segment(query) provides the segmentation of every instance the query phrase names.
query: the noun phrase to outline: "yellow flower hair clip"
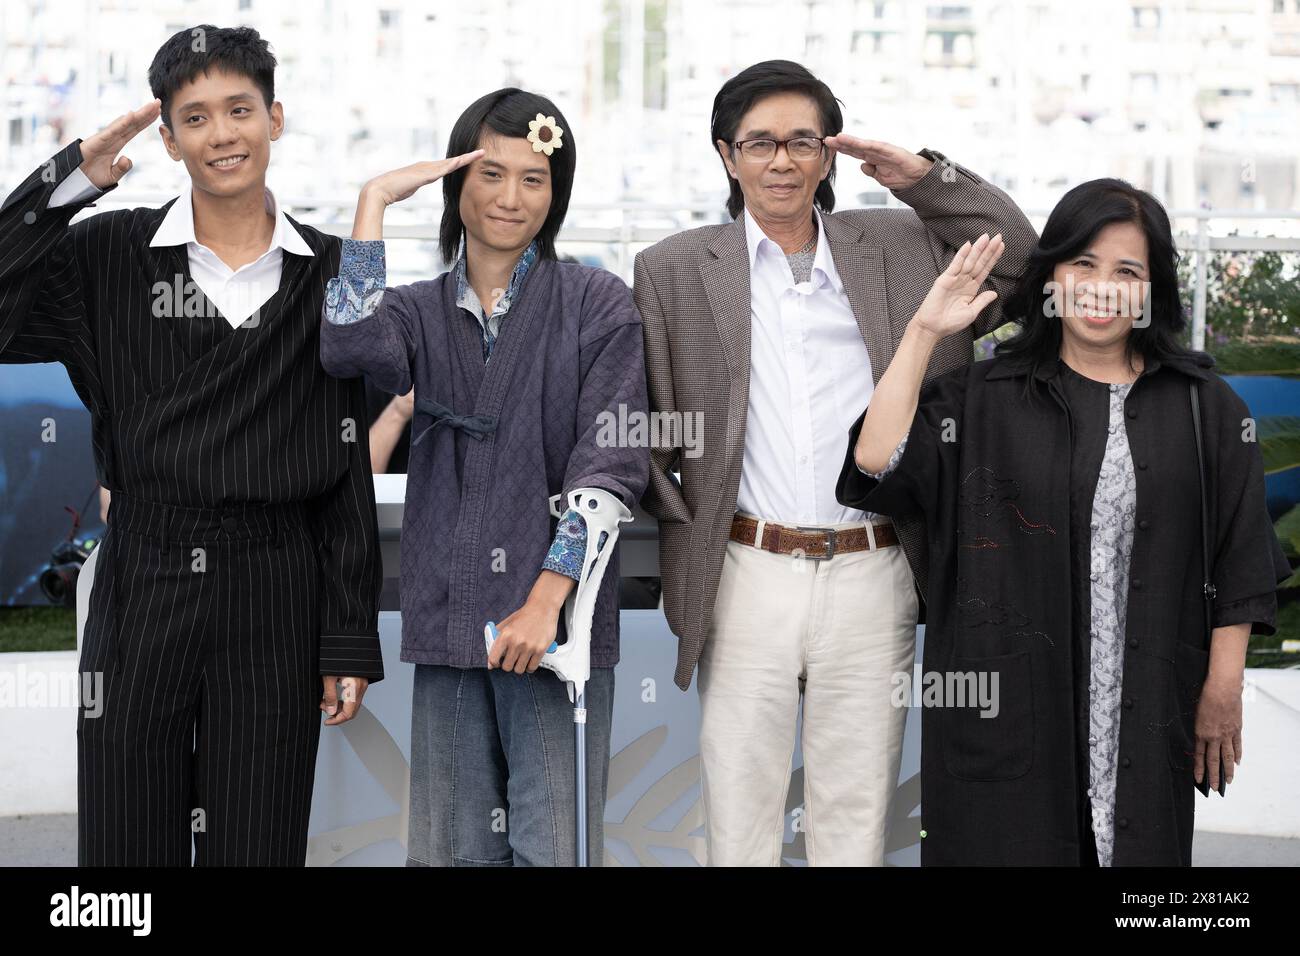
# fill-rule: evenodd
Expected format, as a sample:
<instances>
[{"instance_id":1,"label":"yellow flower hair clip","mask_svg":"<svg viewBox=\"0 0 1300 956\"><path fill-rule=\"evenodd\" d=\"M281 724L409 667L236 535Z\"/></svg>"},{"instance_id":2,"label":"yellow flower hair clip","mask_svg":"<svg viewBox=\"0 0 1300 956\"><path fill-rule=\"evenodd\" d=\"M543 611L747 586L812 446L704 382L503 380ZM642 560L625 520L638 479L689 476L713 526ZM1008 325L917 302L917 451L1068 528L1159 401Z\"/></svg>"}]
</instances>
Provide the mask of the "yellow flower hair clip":
<instances>
[{"instance_id":1,"label":"yellow flower hair clip","mask_svg":"<svg viewBox=\"0 0 1300 956\"><path fill-rule=\"evenodd\" d=\"M543 152L549 157L555 149L562 148L563 144L561 140L564 130L556 125L555 117L538 113L535 120L529 122L529 133L527 138L532 144L533 152Z\"/></svg>"}]
</instances>

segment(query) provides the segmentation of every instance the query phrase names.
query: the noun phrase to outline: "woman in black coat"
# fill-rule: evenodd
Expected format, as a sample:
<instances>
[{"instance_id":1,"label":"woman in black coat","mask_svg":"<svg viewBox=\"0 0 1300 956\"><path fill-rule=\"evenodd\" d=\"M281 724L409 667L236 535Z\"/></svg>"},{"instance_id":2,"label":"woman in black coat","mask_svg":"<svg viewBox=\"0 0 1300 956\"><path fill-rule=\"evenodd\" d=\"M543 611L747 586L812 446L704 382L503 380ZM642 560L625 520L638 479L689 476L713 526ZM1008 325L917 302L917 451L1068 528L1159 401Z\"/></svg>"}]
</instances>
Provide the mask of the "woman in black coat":
<instances>
[{"instance_id":1,"label":"woman in black coat","mask_svg":"<svg viewBox=\"0 0 1300 956\"><path fill-rule=\"evenodd\" d=\"M921 383L935 342L970 325L996 293L979 290L1002 249L1000 236L961 249L913 318L863 417L854 425L837 493L844 505L894 516L920 515L926 520L929 556L922 740L922 865L1191 865L1194 786L1230 781L1241 754L1241 691L1248 634L1274 632L1277 582L1290 573L1266 514L1262 458L1246 406L1212 369L1213 360L1178 344L1184 326L1169 219L1153 196L1108 178L1076 186L1055 208L1008 312L1022 327L990 360ZM1189 385L1197 391L1204 450L1210 567L1203 562L1200 479ZM1216 589L1208 624L1204 581Z\"/></svg>"}]
</instances>

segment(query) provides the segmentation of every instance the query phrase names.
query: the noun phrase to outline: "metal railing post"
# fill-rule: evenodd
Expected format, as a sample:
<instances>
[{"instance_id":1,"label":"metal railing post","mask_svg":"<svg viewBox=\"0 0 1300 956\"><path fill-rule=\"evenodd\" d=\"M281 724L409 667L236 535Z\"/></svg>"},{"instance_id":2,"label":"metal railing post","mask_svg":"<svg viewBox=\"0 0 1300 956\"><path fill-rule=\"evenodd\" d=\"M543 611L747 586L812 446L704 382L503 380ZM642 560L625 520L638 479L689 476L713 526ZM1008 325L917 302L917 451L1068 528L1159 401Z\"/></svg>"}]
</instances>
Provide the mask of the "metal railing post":
<instances>
[{"instance_id":1,"label":"metal railing post","mask_svg":"<svg viewBox=\"0 0 1300 956\"><path fill-rule=\"evenodd\" d=\"M1205 346L1205 329L1207 306L1207 290L1209 258L1208 212L1198 212L1194 255L1195 281L1193 306L1191 348L1198 351L1203 351Z\"/></svg>"}]
</instances>

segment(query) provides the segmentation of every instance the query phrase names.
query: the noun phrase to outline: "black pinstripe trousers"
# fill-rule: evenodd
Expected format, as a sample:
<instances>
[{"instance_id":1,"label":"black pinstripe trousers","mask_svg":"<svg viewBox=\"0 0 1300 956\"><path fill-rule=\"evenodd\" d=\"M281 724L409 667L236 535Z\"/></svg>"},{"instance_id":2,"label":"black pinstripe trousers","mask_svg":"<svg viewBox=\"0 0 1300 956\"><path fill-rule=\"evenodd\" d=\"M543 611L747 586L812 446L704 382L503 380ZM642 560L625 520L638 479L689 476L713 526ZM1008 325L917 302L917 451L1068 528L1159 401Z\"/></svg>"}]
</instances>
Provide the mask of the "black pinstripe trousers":
<instances>
[{"instance_id":1,"label":"black pinstripe trousers","mask_svg":"<svg viewBox=\"0 0 1300 956\"><path fill-rule=\"evenodd\" d=\"M243 505L222 510L166 506L114 491L97 563L79 670L103 673L102 712L96 717L83 705L78 717L79 865L191 865L222 865L303 865L320 724L321 681L318 672L318 577L316 549L303 505Z\"/></svg>"}]
</instances>

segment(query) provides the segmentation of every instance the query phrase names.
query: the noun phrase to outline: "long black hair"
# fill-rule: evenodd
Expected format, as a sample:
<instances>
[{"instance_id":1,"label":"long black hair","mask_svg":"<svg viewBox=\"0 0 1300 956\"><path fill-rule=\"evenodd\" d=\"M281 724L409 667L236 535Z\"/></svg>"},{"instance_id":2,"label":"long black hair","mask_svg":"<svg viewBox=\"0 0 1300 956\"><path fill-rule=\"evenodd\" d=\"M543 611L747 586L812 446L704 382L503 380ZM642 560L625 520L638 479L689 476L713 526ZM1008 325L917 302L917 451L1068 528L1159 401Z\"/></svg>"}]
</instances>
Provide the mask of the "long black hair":
<instances>
[{"instance_id":1,"label":"long black hair","mask_svg":"<svg viewBox=\"0 0 1300 956\"><path fill-rule=\"evenodd\" d=\"M536 237L539 258L556 260L555 239L566 216L572 190L576 163L575 146L572 130L566 118L551 100L541 95L511 87L497 90L476 100L459 117L449 137L447 156L452 157L473 151L479 147L481 133L486 129L507 137L527 138L530 124L538 114L555 118L556 125L562 129L561 145L547 157L551 174L552 197L549 213ZM454 261L464 234L464 224L460 216L459 201L468 166L460 168L443 177L444 208L440 229L440 251L443 261L449 263Z\"/></svg>"},{"instance_id":2,"label":"long black hair","mask_svg":"<svg viewBox=\"0 0 1300 956\"><path fill-rule=\"evenodd\" d=\"M1020 324L1019 332L995 347L995 355L1030 365L1031 372L1058 359L1062 342L1061 319L1050 305L1054 267L1083 252L1105 226L1123 222L1133 223L1144 231L1148 248L1149 290L1145 308L1151 322L1131 330L1126 343L1126 359L1131 363L1135 353L1160 362L1197 361L1199 354L1185 347L1180 340L1187 325L1176 276L1178 256L1167 212L1154 196L1120 179L1104 178L1083 183L1069 190L1052 210L1038 242L1030 256L1026 272L1009 297L1003 311L1007 318Z\"/></svg>"},{"instance_id":3,"label":"long black hair","mask_svg":"<svg viewBox=\"0 0 1300 956\"><path fill-rule=\"evenodd\" d=\"M741 120L757 101L771 95L789 92L800 93L812 99L817 107L824 137L840 134L843 129L843 119L839 103L826 84L800 64L785 60L769 60L752 65L724 83L714 98L711 122L711 145L715 151L718 139L729 144L734 141ZM824 212L832 212L835 204L833 185L836 167L833 156L829 172L819 184L814 195L814 204ZM734 220L744 208L744 198L739 184L729 173L724 162L724 172L727 176L730 192L727 209Z\"/></svg>"}]
</instances>

